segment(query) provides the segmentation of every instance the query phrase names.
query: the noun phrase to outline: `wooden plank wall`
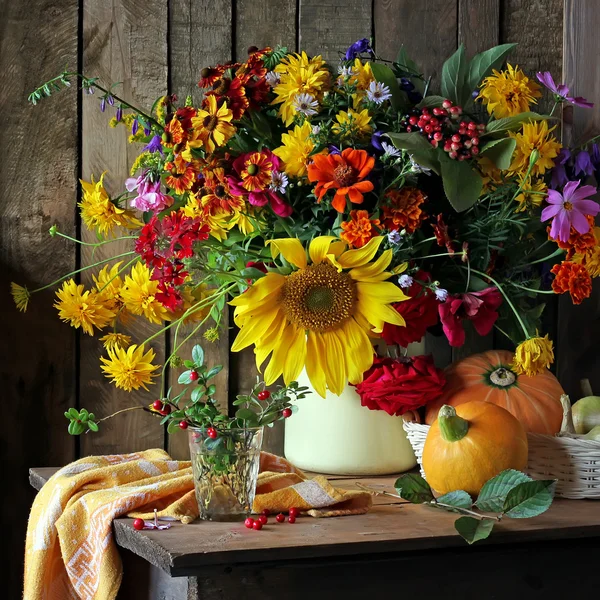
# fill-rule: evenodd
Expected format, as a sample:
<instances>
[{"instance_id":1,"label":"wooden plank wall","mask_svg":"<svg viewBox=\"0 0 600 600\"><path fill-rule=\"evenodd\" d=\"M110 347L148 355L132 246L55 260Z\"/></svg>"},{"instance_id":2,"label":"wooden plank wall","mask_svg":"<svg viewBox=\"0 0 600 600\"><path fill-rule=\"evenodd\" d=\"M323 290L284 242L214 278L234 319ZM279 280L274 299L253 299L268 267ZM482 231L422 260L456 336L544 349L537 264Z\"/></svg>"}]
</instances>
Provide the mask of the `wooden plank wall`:
<instances>
[{"instance_id":1,"label":"wooden plank wall","mask_svg":"<svg viewBox=\"0 0 600 600\"><path fill-rule=\"evenodd\" d=\"M135 413L105 425L101 434L75 441L67 435L62 409L75 403L101 414L138 402L151 402L153 394L128 395L116 391L100 374L97 339L79 335L56 319L51 292L36 296L27 315L16 314L6 291L10 279L36 287L92 258L62 240L45 235L53 222L70 235L80 230L75 205L78 198L77 177L99 176L106 168L108 189L120 189L133 156L123 129L109 128L95 98L68 91L33 108L27 105L26 96L34 87L69 64L110 82L121 81L123 95L149 107L156 96L167 92L200 100L196 83L201 67L230 59L243 59L249 45L284 44L335 60L339 52L360 37L375 35L377 53L392 59L402 44L432 78L435 87L443 60L462 42L470 55L496 43L519 42L510 60L531 71L550 70L559 78L563 65L567 83L578 82L577 92L600 102L600 79L596 71L600 6L592 0L543 0L277 0L112 0L52 0L0 1L0 100L0 135L5 156L0 165L2 309L6 352L2 378L7 418L2 443L7 475L16 487L2 511L15 552L20 553L28 504L27 467L67 463L78 454L118 452L148 447L167 447L177 456L187 455L185 435L168 438L151 415ZM590 370L594 357L593 338L599 332L599 293L594 299L575 310L561 305L559 348L558 371L571 392L581 373ZM207 351L211 359L229 367L220 377L221 403L249 386L255 376L251 352L229 357L231 330ZM579 113L571 131L576 136L598 130L600 112ZM174 344L169 334L157 338L153 344L160 361ZM281 432L275 430L266 444L273 449L281 448ZM138 322L131 326L136 337L153 329ZM13 568L14 579L9 597L18 597L19 575ZM585 329L585 345L581 344L580 330Z\"/></svg>"}]
</instances>

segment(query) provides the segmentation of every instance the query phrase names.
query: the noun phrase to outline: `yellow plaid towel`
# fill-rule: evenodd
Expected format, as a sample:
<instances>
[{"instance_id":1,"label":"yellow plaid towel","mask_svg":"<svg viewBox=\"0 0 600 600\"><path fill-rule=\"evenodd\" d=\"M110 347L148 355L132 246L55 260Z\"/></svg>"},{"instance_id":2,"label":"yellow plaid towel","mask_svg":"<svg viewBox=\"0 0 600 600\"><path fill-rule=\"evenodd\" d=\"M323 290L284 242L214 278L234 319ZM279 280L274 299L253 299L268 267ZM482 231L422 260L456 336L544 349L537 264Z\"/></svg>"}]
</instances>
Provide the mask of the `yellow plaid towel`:
<instances>
[{"instance_id":1,"label":"yellow plaid towel","mask_svg":"<svg viewBox=\"0 0 600 600\"><path fill-rule=\"evenodd\" d=\"M176 519L188 524L199 515L193 489L193 479L190 462L173 461L166 452L156 449L131 454L82 458L56 472L44 486L35 499L31 510L26 541L24 600L112 600L116 597L122 577L122 565L112 533L112 519L126 515L152 519L155 507L159 517ZM370 508L371 498L368 493L334 489L323 476L310 480L282 458L262 452L257 494L254 506L255 513L267 508L272 512L284 511L294 505L314 516L327 516L364 513Z\"/></svg>"}]
</instances>

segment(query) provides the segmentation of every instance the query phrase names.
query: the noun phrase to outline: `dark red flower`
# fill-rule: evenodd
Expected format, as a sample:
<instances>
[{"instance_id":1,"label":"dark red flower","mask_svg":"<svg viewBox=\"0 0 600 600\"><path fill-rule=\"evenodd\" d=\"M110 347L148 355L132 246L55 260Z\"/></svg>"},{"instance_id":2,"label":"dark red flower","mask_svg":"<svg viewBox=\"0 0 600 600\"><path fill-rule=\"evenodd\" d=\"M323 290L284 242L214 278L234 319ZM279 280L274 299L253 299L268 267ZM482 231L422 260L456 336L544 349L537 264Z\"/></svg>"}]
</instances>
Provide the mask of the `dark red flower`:
<instances>
[{"instance_id":1,"label":"dark red flower","mask_svg":"<svg viewBox=\"0 0 600 600\"><path fill-rule=\"evenodd\" d=\"M251 81L246 84L246 95L249 101L249 110L257 110L266 103L268 99L268 95L270 91L270 87L266 80L264 78Z\"/></svg>"},{"instance_id":2,"label":"dark red flower","mask_svg":"<svg viewBox=\"0 0 600 600\"><path fill-rule=\"evenodd\" d=\"M445 246L449 254L453 255L455 250L454 249L453 244L448 232L448 227L443 219L443 215L440 213L437 217L435 226L433 224L433 228L436 239L439 246L443 247Z\"/></svg>"},{"instance_id":3,"label":"dark red flower","mask_svg":"<svg viewBox=\"0 0 600 600\"><path fill-rule=\"evenodd\" d=\"M160 284L159 286L159 290L156 294L156 300L171 311L175 312L179 306L181 306L183 302L183 298L179 290L172 286Z\"/></svg>"},{"instance_id":4,"label":"dark red flower","mask_svg":"<svg viewBox=\"0 0 600 600\"><path fill-rule=\"evenodd\" d=\"M487 335L492 329L498 317L497 309L501 304L503 299L499 290L495 287L490 287L478 292L470 292L463 294L448 296L447 300L439 305L439 314L442 322L443 330L451 346L456 347L463 346L465 339L463 320L467 319L471 321L479 335Z\"/></svg>"},{"instance_id":5,"label":"dark red flower","mask_svg":"<svg viewBox=\"0 0 600 600\"><path fill-rule=\"evenodd\" d=\"M445 375L442 370L435 367L431 356L418 356L410 358L393 359L388 357L382 358L377 357L369 370L365 372L363 382L356 385L356 390L361 398L361 405L373 410L383 410L389 414L399 416L408 411L415 410L440 396L446 383Z\"/></svg>"}]
</instances>

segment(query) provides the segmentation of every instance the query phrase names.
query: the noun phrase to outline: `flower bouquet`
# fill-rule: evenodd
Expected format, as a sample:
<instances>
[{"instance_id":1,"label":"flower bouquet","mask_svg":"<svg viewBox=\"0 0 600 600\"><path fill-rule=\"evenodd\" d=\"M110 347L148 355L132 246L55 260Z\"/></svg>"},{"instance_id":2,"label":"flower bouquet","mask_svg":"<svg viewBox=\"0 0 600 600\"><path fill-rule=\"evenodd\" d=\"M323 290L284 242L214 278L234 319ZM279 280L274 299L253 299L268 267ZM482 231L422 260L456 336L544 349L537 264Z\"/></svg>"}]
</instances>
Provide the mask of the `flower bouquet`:
<instances>
[{"instance_id":1,"label":"flower bouquet","mask_svg":"<svg viewBox=\"0 0 600 600\"><path fill-rule=\"evenodd\" d=\"M600 153L594 141L575 149L564 148L556 136L561 104L591 105L554 82L550 73L537 73L537 81L504 61L514 45L504 44L467 59L462 47L443 64L439 94L433 94L428 76L401 50L395 62L380 60L365 38L349 47L336 64L282 48L250 48L246 61L206 67L198 76L205 98L195 107L190 98L160 97L149 111L140 109L118 96L113 85L65 71L30 94L33 104L76 81L99 100L100 110L111 112L110 126L127 132L130 142L141 147L128 179L121 185L119 173L82 182L81 219L99 238L95 246L130 239L130 251L82 268L93 270L94 285L87 289L69 273L60 282L56 304L61 319L91 336L100 331L105 349L101 370L120 388L128 391L148 386L158 376L150 341L168 328L174 331L173 350L165 365L178 364L178 350L204 326L207 344L219 339L227 304L233 307L237 332L231 351L252 347L267 387L281 378L289 386L303 374L317 395L340 394L348 384L355 385L364 405L398 416L441 396L445 378L428 357L406 358L397 350L422 339L427 330L445 335L454 348L465 343L465 322L470 321L480 336L495 328L517 345L512 369L530 376L545 370L553 361L552 341L540 334L544 295L569 293L576 304L591 294L591 278L600 275L600 231L592 221L600 206L590 198L597 190L584 181L600 164ZM159 391L167 422L192 424L204 394L171 398ZM132 340L125 327L132 318L144 318L161 329L147 340ZM547 116L532 111L545 88L553 95L555 106ZM25 311L33 292L13 283L12 291L18 308ZM192 333L180 341L180 325L192 323ZM53 226L50 235L68 237Z\"/></svg>"}]
</instances>

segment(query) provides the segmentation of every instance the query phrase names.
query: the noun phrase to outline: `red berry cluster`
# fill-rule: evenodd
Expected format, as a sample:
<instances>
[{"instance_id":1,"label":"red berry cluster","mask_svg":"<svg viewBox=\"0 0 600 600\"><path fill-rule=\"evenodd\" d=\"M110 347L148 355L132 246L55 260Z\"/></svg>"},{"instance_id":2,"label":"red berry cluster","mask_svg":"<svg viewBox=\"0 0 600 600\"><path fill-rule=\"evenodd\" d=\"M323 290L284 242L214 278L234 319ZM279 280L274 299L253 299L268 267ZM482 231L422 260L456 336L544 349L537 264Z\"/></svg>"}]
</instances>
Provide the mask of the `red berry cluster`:
<instances>
[{"instance_id":1,"label":"red berry cluster","mask_svg":"<svg viewBox=\"0 0 600 600\"><path fill-rule=\"evenodd\" d=\"M485 128L485 124L478 124L472 121L461 120L457 128L454 122L462 116L462 108L453 104L450 100L446 99L441 106L430 109L426 107L416 111L405 119L404 123L406 132L418 131L428 139L433 147L437 148L441 143L445 152L453 159L464 160L478 154L479 137Z\"/></svg>"},{"instance_id":2,"label":"red berry cluster","mask_svg":"<svg viewBox=\"0 0 600 600\"><path fill-rule=\"evenodd\" d=\"M152 407L163 416L166 416L170 414L172 409L170 403L164 403L162 400L158 399L153 402Z\"/></svg>"},{"instance_id":3,"label":"red berry cluster","mask_svg":"<svg viewBox=\"0 0 600 600\"><path fill-rule=\"evenodd\" d=\"M245 527L249 529L260 530L262 529L264 525L268 524L268 518L270 513L269 509L265 509L260 516L256 519L249 517L244 522ZM299 512L297 508L291 507L288 512L288 523L293 524L295 523ZM276 523L281 523L285 522L285 516L283 513L279 513L275 518Z\"/></svg>"}]
</instances>

